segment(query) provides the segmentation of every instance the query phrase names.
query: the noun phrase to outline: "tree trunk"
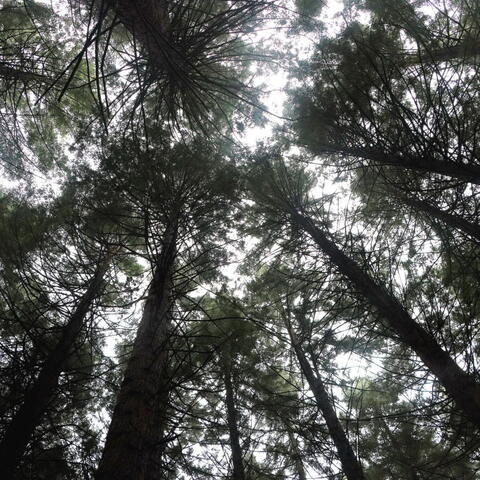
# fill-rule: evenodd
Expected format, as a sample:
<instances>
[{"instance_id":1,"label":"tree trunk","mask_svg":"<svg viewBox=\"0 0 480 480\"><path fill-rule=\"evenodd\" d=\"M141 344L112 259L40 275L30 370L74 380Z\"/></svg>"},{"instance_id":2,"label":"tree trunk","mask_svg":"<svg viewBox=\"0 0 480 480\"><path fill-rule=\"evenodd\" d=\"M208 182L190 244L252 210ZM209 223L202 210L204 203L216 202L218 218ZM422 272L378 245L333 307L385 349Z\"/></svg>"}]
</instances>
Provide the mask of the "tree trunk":
<instances>
[{"instance_id":1,"label":"tree trunk","mask_svg":"<svg viewBox=\"0 0 480 480\"><path fill-rule=\"evenodd\" d=\"M298 443L292 431L287 426L289 439L289 443L292 450L291 456L295 463L296 471L299 480L307 480L306 474L302 459L301 454L298 447Z\"/></svg>"},{"instance_id":2,"label":"tree trunk","mask_svg":"<svg viewBox=\"0 0 480 480\"><path fill-rule=\"evenodd\" d=\"M53 80L45 75L34 72L33 71L23 70L14 65L10 65L4 62L0 62L0 79L8 82L9 81L15 82L16 81L20 81L24 83L35 82L42 84L47 84Z\"/></svg>"},{"instance_id":3,"label":"tree trunk","mask_svg":"<svg viewBox=\"0 0 480 480\"><path fill-rule=\"evenodd\" d=\"M399 194L399 198L406 204L413 207L419 211L423 212L441 221L447 225L455 229L460 230L470 236L480 241L480 226L470 222L459 216L448 213L434 206L423 200L421 200L401 194Z\"/></svg>"},{"instance_id":4,"label":"tree trunk","mask_svg":"<svg viewBox=\"0 0 480 480\"><path fill-rule=\"evenodd\" d=\"M170 26L168 11L168 0L107 0L111 7L113 8L119 19L132 34L137 36L139 40L145 41L145 47L150 43L149 36L154 37L159 34L167 36Z\"/></svg>"},{"instance_id":5,"label":"tree trunk","mask_svg":"<svg viewBox=\"0 0 480 480\"><path fill-rule=\"evenodd\" d=\"M102 287L103 279L108 268L108 261L103 261L99 266L85 292L70 319L63 329L59 341L47 357L35 382L26 394L22 405L13 418L0 445L0 461L2 477L6 479L12 478L23 457L27 446L36 428L39 424L53 396L66 361L69 357L70 351L83 326L85 318L94 301L99 295Z\"/></svg>"},{"instance_id":6,"label":"tree trunk","mask_svg":"<svg viewBox=\"0 0 480 480\"><path fill-rule=\"evenodd\" d=\"M365 479L361 465L354 452L332 405L322 380L314 374L313 370L296 336L291 327L287 325L291 341L302 371L315 397L317 405L321 411L327 425L328 431L334 443L344 472L348 480L363 480Z\"/></svg>"},{"instance_id":7,"label":"tree trunk","mask_svg":"<svg viewBox=\"0 0 480 480\"><path fill-rule=\"evenodd\" d=\"M452 46L426 51L421 57L418 55L419 61L424 61L428 62L430 59L436 62L459 60L468 63L476 64L477 58L480 54L480 43L477 39L467 40Z\"/></svg>"},{"instance_id":8,"label":"tree trunk","mask_svg":"<svg viewBox=\"0 0 480 480\"><path fill-rule=\"evenodd\" d=\"M295 210L291 210L293 221L308 233L323 252L329 257L331 261L369 301L385 319L388 325L398 336L401 341L412 349L436 377L456 404L473 423L480 427L480 385L473 376L466 373L458 366L448 353L443 350L432 335L414 321L398 300L385 289L379 285L352 260L343 253L332 241L328 239L325 233L317 227L311 219Z\"/></svg>"},{"instance_id":9,"label":"tree trunk","mask_svg":"<svg viewBox=\"0 0 480 480\"><path fill-rule=\"evenodd\" d=\"M238 415L235 403L234 392L231 376L231 368L225 365L224 380L226 395L225 401L227 413L227 420L229 431L230 444L232 455L233 473L232 480L245 480L245 476L243 462L243 457L240 442L240 436L238 428Z\"/></svg>"},{"instance_id":10,"label":"tree trunk","mask_svg":"<svg viewBox=\"0 0 480 480\"><path fill-rule=\"evenodd\" d=\"M478 62L477 58L480 54L480 42L477 40L468 40L468 39L455 45L438 48L437 49L427 48L424 44L423 48L419 48L415 53L410 50L404 51L404 55L402 59L397 53L392 52L392 54L397 66L416 66L427 65L434 62L441 62L457 60L466 64L470 64L474 65Z\"/></svg>"},{"instance_id":11,"label":"tree trunk","mask_svg":"<svg viewBox=\"0 0 480 480\"><path fill-rule=\"evenodd\" d=\"M117 399L102 456L96 476L96 480L155 480L162 477L161 457L165 446L165 426L169 389L168 366L168 345L173 301L172 294L172 279L176 254L177 222L172 222L165 231L163 246L154 267L154 273L132 351Z\"/></svg>"},{"instance_id":12,"label":"tree trunk","mask_svg":"<svg viewBox=\"0 0 480 480\"><path fill-rule=\"evenodd\" d=\"M385 153L375 148L354 148L340 145L329 144L319 146L316 150L320 153L335 153L362 158L373 161L378 165L390 165L407 169L439 174L460 180L475 184L480 185L480 165L460 163L429 158L413 157L395 154Z\"/></svg>"},{"instance_id":13,"label":"tree trunk","mask_svg":"<svg viewBox=\"0 0 480 480\"><path fill-rule=\"evenodd\" d=\"M175 60L179 55L170 37L170 22L167 5L167 0L109 0L109 4L124 26L134 37L148 52L148 57L152 64L162 71L167 70L172 72L175 68Z\"/></svg>"}]
</instances>

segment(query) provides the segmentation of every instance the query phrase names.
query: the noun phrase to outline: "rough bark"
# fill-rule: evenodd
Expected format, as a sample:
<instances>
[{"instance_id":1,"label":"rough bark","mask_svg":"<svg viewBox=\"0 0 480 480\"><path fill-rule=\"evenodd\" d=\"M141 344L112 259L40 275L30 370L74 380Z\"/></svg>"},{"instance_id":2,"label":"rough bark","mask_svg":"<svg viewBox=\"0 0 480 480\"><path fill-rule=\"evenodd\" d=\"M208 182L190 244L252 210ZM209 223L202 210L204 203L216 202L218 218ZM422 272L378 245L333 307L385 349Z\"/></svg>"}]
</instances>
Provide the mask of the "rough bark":
<instances>
[{"instance_id":1,"label":"rough bark","mask_svg":"<svg viewBox=\"0 0 480 480\"><path fill-rule=\"evenodd\" d=\"M232 455L233 472L232 479L235 480L245 480L245 476L243 462L243 457L240 442L240 436L238 428L238 414L235 403L234 392L231 375L231 370L229 366L225 366L224 381L226 395L225 400L227 415L227 421L229 432L229 436Z\"/></svg>"},{"instance_id":2,"label":"rough bark","mask_svg":"<svg viewBox=\"0 0 480 480\"><path fill-rule=\"evenodd\" d=\"M359 292L363 294L382 316L391 330L395 332L400 340L414 351L444 387L447 393L470 420L474 424L480 427L480 385L473 376L463 371L448 354L442 349L433 336L414 320L397 299L384 288L379 285L350 258L343 253L311 219L295 210L291 210L293 221L309 234L318 246L329 258L342 274L346 276Z\"/></svg>"},{"instance_id":3,"label":"rough bark","mask_svg":"<svg viewBox=\"0 0 480 480\"><path fill-rule=\"evenodd\" d=\"M480 165L470 164L439 160L431 158L413 157L403 155L386 153L374 148L355 148L338 145L329 144L316 147L319 153L335 153L367 159L372 161L379 165L390 165L407 169L439 174L460 180L475 184L480 185Z\"/></svg>"},{"instance_id":4,"label":"rough bark","mask_svg":"<svg viewBox=\"0 0 480 480\"><path fill-rule=\"evenodd\" d=\"M176 254L177 222L173 222L167 228L164 236L163 247L154 266L154 273L145 304L142 317L114 410L103 453L96 476L96 480L155 480L162 477L161 457L165 446L165 426L169 387L168 366L168 346L172 304L172 279Z\"/></svg>"},{"instance_id":5,"label":"rough bark","mask_svg":"<svg viewBox=\"0 0 480 480\"><path fill-rule=\"evenodd\" d=\"M22 405L13 418L0 445L0 462L3 479L12 478L21 461L30 440L36 428L39 424L55 392L59 379L74 343L83 327L85 318L95 299L100 294L104 276L108 267L108 260L99 266L88 287L66 325L62 330L61 336L55 347L48 355L35 382L26 394Z\"/></svg>"},{"instance_id":6,"label":"rough bark","mask_svg":"<svg viewBox=\"0 0 480 480\"><path fill-rule=\"evenodd\" d=\"M292 344L302 371L315 397L317 405L321 411L326 423L328 431L334 443L344 472L348 480L365 480L362 467L354 452L352 447L337 416L322 380L315 374L305 354L297 337L291 328L287 326Z\"/></svg>"}]
</instances>

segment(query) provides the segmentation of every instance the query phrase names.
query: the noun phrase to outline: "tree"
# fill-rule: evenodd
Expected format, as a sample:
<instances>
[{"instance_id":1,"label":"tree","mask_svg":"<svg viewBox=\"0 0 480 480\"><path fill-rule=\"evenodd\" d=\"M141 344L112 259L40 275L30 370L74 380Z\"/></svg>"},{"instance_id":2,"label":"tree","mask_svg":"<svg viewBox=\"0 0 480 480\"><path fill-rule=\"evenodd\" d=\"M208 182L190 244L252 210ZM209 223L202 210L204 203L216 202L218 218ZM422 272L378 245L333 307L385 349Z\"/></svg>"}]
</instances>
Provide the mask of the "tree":
<instances>
[{"instance_id":1,"label":"tree","mask_svg":"<svg viewBox=\"0 0 480 480\"><path fill-rule=\"evenodd\" d=\"M364 27L352 21L337 38L321 40L318 44L314 59L310 64L301 64L302 72L309 71L310 82L298 89L293 99L294 117L296 121L295 132L301 144L306 145L314 154L324 154L351 163L351 159L361 159L356 163L394 167L400 169L416 170L427 178L448 178L479 184L478 154L472 140L476 135L478 125L468 110L478 102L472 68L461 61L459 65L453 64L434 63L427 53L415 55L414 63L405 53L408 49L407 40L401 35L402 25L417 21L410 11L414 9L409 2L402 2L386 11L375 2L368 2L375 5L373 10L389 17L390 29L377 22ZM411 35L414 30L418 43L422 37L422 48L430 51L438 40L428 27L406 27ZM458 26L454 11L443 11L438 16Z\"/></svg>"},{"instance_id":2,"label":"tree","mask_svg":"<svg viewBox=\"0 0 480 480\"><path fill-rule=\"evenodd\" d=\"M279 314L290 339L291 347L295 354L302 373L305 377L310 388L315 397L316 403L325 420L329 434L333 441L345 475L349 480L365 478L361 464L357 457L333 406L333 402L329 395L320 375L314 371L303 345L311 328L308 317L311 313L311 308L309 304L307 288L302 285L295 288L289 287L284 294L281 290L277 295L281 298L275 303ZM278 283L281 285L289 275L280 268L280 278L273 284ZM301 335L296 334L300 325ZM297 293L297 298L291 292Z\"/></svg>"},{"instance_id":3,"label":"tree","mask_svg":"<svg viewBox=\"0 0 480 480\"><path fill-rule=\"evenodd\" d=\"M79 1L79 9L88 30L80 55L71 62L73 76L84 53L87 57L90 46L95 45L92 61L95 65L97 77L101 73L102 79L95 79L100 112L107 123L116 103L118 110L124 111L128 123L135 131L143 123L157 123L163 127L167 125L183 134L188 127L207 135L209 130L229 120L232 108L241 100L248 103L256 103L256 92L249 88L243 77L247 72L245 65L259 57L247 47L244 36L252 31L264 12L270 11L271 2L259 0L244 0L231 4L216 0L185 0L178 3L146 1L140 3L127 0L109 1L94 3ZM111 98L104 78L109 76L105 60L112 50L121 51L120 59L126 71L126 77L115 97Z\"/></svg>"},{"instance_id":4,"label":"tree","mask_svg":"<svg viewBox=\"0 0 480 480\"><path fill-rule=\"evenodd\" d=\"M478 473L480 310L478 280L480 273L478 110L479 9L475 0L350 0L335 17L327 3L309 0L177 0L81 0L57 2L7 0L0 6L0 168L5 179L0 182L0 454L4 473L14 480L164 479L307 480L313 478L412 480L455 478L473 480ZM276 116L274 129L254 148L253 124L270 131L269 100L288 97L287 111ZM276 81L291 82L278 94Z\"/></svg>"},{"instance_id":5,"label":"tree","mask_svg":"<svg viewBox=\"0 0 480 480\"><path fill-rule=\"evenodd\" d=\"M58 379L70 350L82 327L86 316L94 300L98 296L107 265L105 260L99 262L99 267L92 277L87 289L64 327L58 342L48 355L44 363L36 381L25 396L23 404L13 418L0 445L0 457L4 471L7 475L12 476L22 457L35 428L39 422L49 403L58 381Z\"/></svg>"},{"instance_id":6,"label":"tree","mask_svg":"<svg viewBox=\"0 0 480 480\"><path fill-rule=\"evenodd\" d=\"M133 238L141 238L152 273L142 317L117 399L98 472L96 478L162 478L162 456L166 443L166 413L171 381L169 367L169 340L172 328L172 310L186 285L205 268L209 253L215 252L215 248L206 247L206 241L215 239L222 231L221 222L225 225L229 206L234 198L234 185L227 175L229 168L220 158L198 141L189 145L178 145L170 149L144 150L134 142L122 156L117 147L106 160L104 176L112 176L116 185L117 201L121 207L117 214L121 223L126 216L139 219L139 224L131 227ZM137 170L136 175L137 181L132 181L133 168ZM179 276L183 269L186 280Z\"/></svg>"},{"instance_id":7,"label":"tree","mask_svg":"<svg viewBox=\"0 0 480 480\"><path fill-rule=\"evenodd\" d=\"M90 314L97 308L99 299L104 293L104 281L111 262L112 252L95 251L104 239L99 236L88 239L68 224L74 214L61 198L50 210L30 208L30 217L26 216L28 224L15 226L9 231L13 238L14 251L6 249L2 256L2 266L5 273L2 288L2 300L10 309L3 316L5 323L17 321L20 332L28 338L32 351L22 353L28 357L33 353L32 380L21 386L11 386L9 394L16 399L17 405L8 406L9 416L0 445L3 470L12 479L29 446L35 448L34 434L42 424L54 401L60 384L66 385L60 374L70 372L74 365L78 370L79 384L88 383L89 376L87 372L81 373L93 361L84 350L85 338L85 327ZM74 396L77 388L79 398L84 394L80 386L67 386L66 390ZM12 204L9 214L14 216L25 206ZM11 355L14 362L19 362L19 353Z\"/></svg>"},{"instance_id":8,"label":"tree","mask_svg":"<svg viewBox=\"0 0 480 480\"><path fill-rule=\"evenodd\" d=\"M415 321L395 297L388 292L386 288L380 285L353 260L344 254L329 237L328 230L319 228L308 214L308 177L300 170L288 172L280 161L273 167L267 163L264 164L264 179L269 182L269 191L259 190L253 183L254 195L271 209L277 210L309 235L321 251L325 254L341 273L348 278L356 290L366 297L371 304L377 309L390 329L395 332L399 339L414 350L430 370L439 380L447 392L473 423L480 425L476 406L478 399L479 385L474 376L463 371L449 355L425 329Z\"/></svg>"}]
</instances>

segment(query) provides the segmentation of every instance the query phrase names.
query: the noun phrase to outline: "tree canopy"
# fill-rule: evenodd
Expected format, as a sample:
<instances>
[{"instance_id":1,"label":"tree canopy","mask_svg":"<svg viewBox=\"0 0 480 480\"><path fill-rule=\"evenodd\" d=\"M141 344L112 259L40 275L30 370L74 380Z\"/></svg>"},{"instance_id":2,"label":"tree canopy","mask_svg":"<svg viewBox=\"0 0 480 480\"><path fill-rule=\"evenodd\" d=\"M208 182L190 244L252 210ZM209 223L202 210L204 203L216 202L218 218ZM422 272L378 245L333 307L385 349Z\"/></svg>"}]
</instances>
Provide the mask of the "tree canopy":
<instances>
[{"instance_id":1,"label":"tree canopy","mask_svg":"<svg viewBox=\"0 0 480 480\"><path fill-rule=\"evenodd\" d=\"M480 475L480 123L479 119L480 9L477 0L140 0L6 0L0 3L0 473L7 480L317 480L474 480Z\"/></svg>"}]
</instances>

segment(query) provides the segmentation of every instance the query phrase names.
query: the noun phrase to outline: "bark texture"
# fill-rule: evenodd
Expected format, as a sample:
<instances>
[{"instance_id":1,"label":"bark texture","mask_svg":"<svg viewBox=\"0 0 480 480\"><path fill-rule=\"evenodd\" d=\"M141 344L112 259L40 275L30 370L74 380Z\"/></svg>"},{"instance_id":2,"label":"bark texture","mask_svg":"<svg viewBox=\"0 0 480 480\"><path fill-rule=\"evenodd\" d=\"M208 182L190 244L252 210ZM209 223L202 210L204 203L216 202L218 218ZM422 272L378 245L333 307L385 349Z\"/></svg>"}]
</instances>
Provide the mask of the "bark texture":
<instances>
[{"instance_id":1,"label":"bark texture","mask_svg":"<svg viewBox=\"0 0 480 480\"><path fill-rule=\"evenodd\" d=\"M317 405L321 411L324 418L330 435L334 443L344 472L348 480L365 480L362 467L354 452L352 447L337 416L322 380L314 372L299 342L297 337L291 328L287 326L294 349L302 371L315 397Z\"/></svg>"},{"instance_id":2,"label":"bark texture","mask_svg":"<svg viewBox=\"0 0 480 480\"><path fill-rule=\"evenodd\" d=\"M35 382L26 394L22 405L13 418L0 445L0 461L2 477L6 479L12 478L21 461L30 440L36 428L39 424L53 396L66 361L70 355L71 349L83 326L85 318L93 303L101 292L104 276L108 268L108 262L104 262L99 266L88 287L66 325L63 329L59 341L47 357Z\"/></svg>"},{"instance_id":3,"label":"bark texture","mask_svg":"<svg viewBox=\"0 0 480 480\"><path fill-rule=\"evenodd\" d=\"M224 381L226 394L225 401L227 413L227 420L229 431L229 436L232 455L233 473L232 480L245 480L245 476L242 451L240 444L240 436L238 428L238 414L235 403L234 389L233 387L231 375L231 369L227 366L225 366Z\"/></svg>"},{"instance_id":4,"label":"bark texture","mask_svg":"<svg viewBox=\"0 0 480 480\"><path fill-rule=\"evenodd\" d=\"M433 336L417 323L413 319L396 298L385 289L379 285L352 260L343 253L310 218L292 209L292 220L309 234L318 246L330 259L340 272L348 278L358 291L364 295L383 317L391 330L397 334L400 340L415 352L443 386L450 397L455 401L457 405L474 424L480 427L480 385L476 379L462 370L450 356L447 352L442 349Z\"/></svg>"},{"instance_id":5,"label":"bark texture","mask_svg":"<svg viewBox=\"0 0 480 480\"><path fill-rule=\"evenodd\" d=\"M168 226L164 235L163 247L154 266L154 274L133 348L113 413L102 456L96 476L96 480L156 480L162 478L163 472L161 459L165 444L165 424L169 390L168 361L168 344L173 300L172 295L172 279L176 254L177 225L175 223Z\"/></svg>"}]
</instances>

